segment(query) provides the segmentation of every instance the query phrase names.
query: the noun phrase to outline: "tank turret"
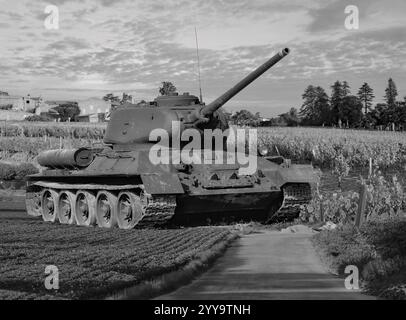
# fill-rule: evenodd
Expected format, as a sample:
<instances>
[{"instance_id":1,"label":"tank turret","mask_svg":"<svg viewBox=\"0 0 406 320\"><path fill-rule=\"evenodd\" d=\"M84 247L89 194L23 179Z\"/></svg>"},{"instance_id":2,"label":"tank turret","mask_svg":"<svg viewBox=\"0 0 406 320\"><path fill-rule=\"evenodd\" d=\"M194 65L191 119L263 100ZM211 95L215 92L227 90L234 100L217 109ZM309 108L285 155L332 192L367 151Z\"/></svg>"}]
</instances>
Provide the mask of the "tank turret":
<instances>
[{"instance_id":1,"label":"tank turret","mask_svg":"<svg viewBox=\"0 0 406 320\"><path fill-rule=\"evenodd\" d=\"M181 125L181 130L189 128L195 128L201 130L207 128L224 130L228 128L228 123L223 113L219 109L228 101L255 80L287 55L290 49L286 48L276 54L255 70L249 74L238 83L208 105L203 105L197 97L188 94L165 96L158 97L155 101L157 107L123 108L119 108L112 113L104 141L108 144L126 144L149 143L149 133L155 129L165 129L170 135L172 130L172 121L178 121Z\"/></svg>"}]
</instances>

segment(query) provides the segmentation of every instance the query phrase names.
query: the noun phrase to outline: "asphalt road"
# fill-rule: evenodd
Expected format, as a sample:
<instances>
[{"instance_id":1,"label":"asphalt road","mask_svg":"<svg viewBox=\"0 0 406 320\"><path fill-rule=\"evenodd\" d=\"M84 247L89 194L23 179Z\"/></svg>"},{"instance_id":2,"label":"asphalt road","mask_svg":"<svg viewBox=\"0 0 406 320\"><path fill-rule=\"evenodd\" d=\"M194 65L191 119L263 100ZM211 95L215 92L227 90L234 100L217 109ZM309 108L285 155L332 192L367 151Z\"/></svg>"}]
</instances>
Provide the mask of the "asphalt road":
<instances>
[{"instance_id":1,"label":"asphalt road","mask_svg":"<svg viewBox=\"0 0 406 320\"><path fill-rule=\"evenodd\" d=\"M234 299L238 300L259 299L341 299L355 300L375 298L364 295L357 291L347 290L344 285L344 280L328 273L324 268L310 242L311 234L286 234L274 231L264 231L266 232L247 235L236 241L209 271L188 285L180 288L172 293L155 298L158 299L177 300L190 299L194 300L203 299Z\"/></svg>"}]
</instances>

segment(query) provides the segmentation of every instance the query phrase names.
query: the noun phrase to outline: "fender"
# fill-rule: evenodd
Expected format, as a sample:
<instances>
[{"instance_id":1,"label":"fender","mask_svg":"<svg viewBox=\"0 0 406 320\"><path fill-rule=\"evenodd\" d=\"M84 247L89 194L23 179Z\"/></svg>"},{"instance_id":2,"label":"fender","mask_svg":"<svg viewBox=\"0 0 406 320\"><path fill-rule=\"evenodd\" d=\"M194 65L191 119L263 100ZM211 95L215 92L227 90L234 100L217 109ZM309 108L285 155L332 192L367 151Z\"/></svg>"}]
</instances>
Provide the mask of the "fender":
<instances>
[{"instance_id":1,"label":"fender","mask_svg":"<svg viewBox=\"0 0 406 320\"><path fill-rule=\"evenodd\" d=\"M274 181L274 183L280 187L288 183L307 183L312 185L316 185L320 179L319 175L315 169L310 165L291 165L285 168L281 166L276 170L264 170L265 174Z\"/></svg>"},{"instance_id":2,"label":"fender","mask_svg":"<svg viewBox=\"0 0 406 320\"><path fill-rule=\"evenodd\" d=\"M183 188L177 175L169 173L152 173L150 174L141 174L141 179L143 183L146 192L152 195L167 194L184 194Z\"/></svg>"}]
</instances>

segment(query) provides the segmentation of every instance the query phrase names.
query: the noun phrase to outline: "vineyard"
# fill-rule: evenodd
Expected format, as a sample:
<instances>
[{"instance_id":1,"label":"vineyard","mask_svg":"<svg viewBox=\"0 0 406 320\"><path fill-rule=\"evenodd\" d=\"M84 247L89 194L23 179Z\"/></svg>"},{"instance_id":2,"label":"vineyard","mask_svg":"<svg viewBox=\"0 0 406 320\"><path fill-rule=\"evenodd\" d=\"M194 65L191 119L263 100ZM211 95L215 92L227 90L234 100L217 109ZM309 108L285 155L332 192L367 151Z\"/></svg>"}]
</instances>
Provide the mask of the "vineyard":
<instances>
[{"instance_id":1,"label":"vineyard","mask_svg":"<svg viewBox=\"0 0 406 320\"><path fill-rule=\"evenodd\" d=\"M0 125L0 137L52 137L93 139L102 139L104 135L106 124L100 123L95 124L91 123L84 123L76 122L72 123L64 122L60 123L50 122L2 122Z\"/></svg>"},{"instance_id":2,"label":"vineyard","mask_svg":"<svg viewBox=\"0 0 406 320\"><path fill-rule=\"evenodd\" d=\"M381 168L396 167L403 166L406 162L406 133L374 131L350 130L315 128L260 128L258 132L258 146L265 146L274 153L278 153L283 156L297 162L311 162L315 165L325 168L330 168L334 167L335 161L339 156L343 157L350 167L368 167L369 159L373 159L375 165Z\"/></svg>"},{"instance_id":3,"label":"vineyard","mask_svg":"<svg viewBox=\"0 0 406 320\"><path fill-rule=\"evenodd\" d=\"M99 228L80 228L72 226L49 225L35 219L17 218L0 217L0 299L81 299L103 297L138 284L143 281L181 268L192 261L205 259L215 254L219 246L227 244L235 236L225 228L208 227L164 230L151 230L147 229L134 231L106 230ZM58 266L59 273L59 291L46 290L44 284L46 265Z\"/></svg>"},{"instance_id":4,"label":"vineyard","mask_svg":"<svg viewBox=\"0 0 406 320\"><path fill-rule=\"evenodd\" d=\"M374 164L380 168L400 168L406 164L406 134L397 132L350 130L315 128L276 128L258 128L258 146L265 147L273 154L279 154L296 162L310 162L322 168L334 168L339 157L351 168L368 166L369 160L373 158ZM32 162L41 150L67 148L86 146L90 146L101 143L105 132L105 124L63 123L22 123L9 124L0 126L0 160L12 160L18 162Z\"/></svg>"}]
</instances>

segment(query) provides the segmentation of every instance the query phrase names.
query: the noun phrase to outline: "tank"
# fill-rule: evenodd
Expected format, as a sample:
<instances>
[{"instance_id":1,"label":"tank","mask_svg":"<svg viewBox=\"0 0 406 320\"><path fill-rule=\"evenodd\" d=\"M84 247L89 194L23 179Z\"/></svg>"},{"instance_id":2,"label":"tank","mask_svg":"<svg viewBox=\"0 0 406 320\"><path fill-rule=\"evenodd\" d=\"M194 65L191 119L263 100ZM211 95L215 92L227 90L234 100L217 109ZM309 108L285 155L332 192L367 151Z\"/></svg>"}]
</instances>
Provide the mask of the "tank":
<instances>
[{"instance_id":1,"label":"tank","mask_svg":"<svg viewBox=\"0 0 406 320\"><path fill-rule=\"evenodd\" d=\"M107 127L102 148L84 148L72 150L50 150L39 155L38 162L43 168L39 174L32 175L27 178L26 204L28 215L41 216L44 221L107 228L131 229L135 227L151 227L191 223L204 224L215 221L238 221L245 219L266 222L292 219L298 216L301 206L312 200L312 190L319 178L311 165L299 165L281 157L255 155L256 166L254 171L243 173L241 164L224 161L237 151L226 149L225 134L223 143L207 146L204 139L200 141L200 156L216 156L219 150L224 160L207 164L203 159L188 163L181 157L177 161L157 163L151 156L152 149L165 144L162 135L159 139L150 134L156 130L168 133L168 144L165 150L171 154L182 154L190 141L176 143L175 136L194 130L203 138L206 129L219 130L223 133L229 133L229 125L221 107L234 96L290 53L287 47L272 57L211 103L205 105L195 96L189 94L161 96L151 103L119 106L112 112Z\"/></svg>"}]
</instances>

